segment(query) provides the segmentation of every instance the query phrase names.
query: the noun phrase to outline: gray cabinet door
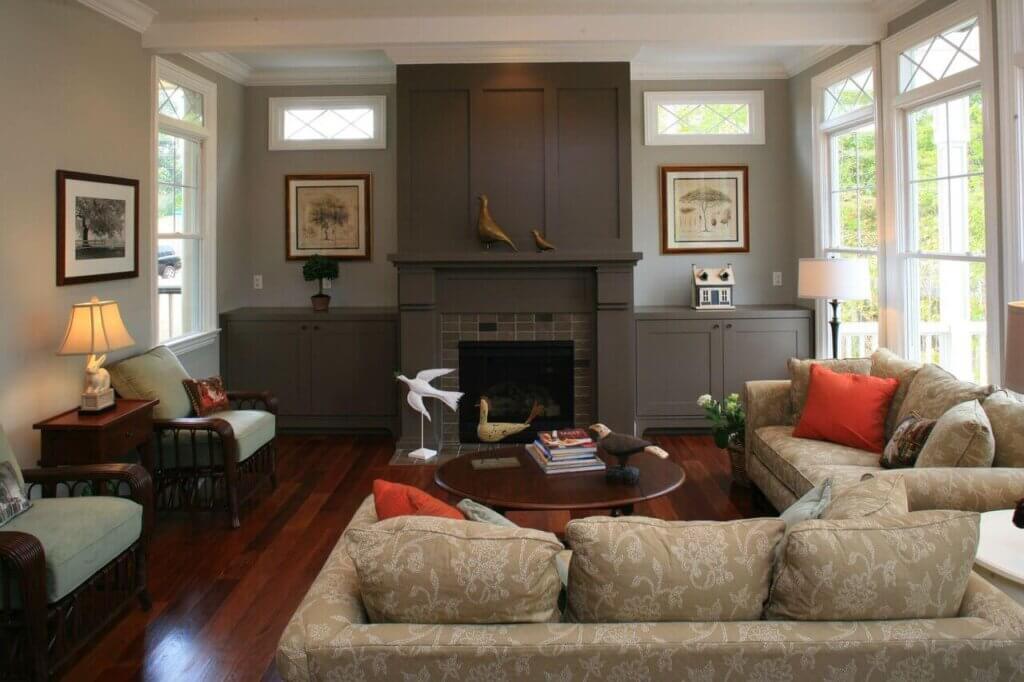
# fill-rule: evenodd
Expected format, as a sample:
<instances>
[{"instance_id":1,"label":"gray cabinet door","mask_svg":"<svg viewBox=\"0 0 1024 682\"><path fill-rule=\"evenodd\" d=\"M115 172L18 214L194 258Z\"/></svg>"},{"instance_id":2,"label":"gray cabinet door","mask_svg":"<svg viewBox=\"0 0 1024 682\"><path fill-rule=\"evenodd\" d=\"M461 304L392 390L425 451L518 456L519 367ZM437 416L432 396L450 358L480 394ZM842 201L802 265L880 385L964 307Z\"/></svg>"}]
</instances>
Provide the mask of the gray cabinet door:
<instances>
[{"instance_id":1,"label":"gray cabinet door","mask_svg":"<svg viewBox=\"0 0 1024 682\"><path fill-rule=\"evenodd\" d=\"M723 383L722 362L722 322L715 320L638 320L636 351L637 383L637 415L650 417L673 416L677 417L702 416L703 412L696 404L697 397L703 394L721 395Z\"/></svg>"},{"instance_id":2,"label":"gray cabinet door","mask_svg":"<svg viewBox=\"0 0 1024 682\"><path fill-rule=\"evenodd\" d=\"M397 324L393 321L354 320L318 322L312 323L311 340L311 354L310 411L306 414L319 415L368 416L393 416L397 409L397 392L394 374L397 351Z\"/></svg>"},{"instance_id":3,"label":"gray cabinet door","mask_svg":"<svg viewBox=\"0 0 1024 682\"><path fill-rule=\"evenodd\" d=\"M724 340L725 394L742 392L745 382L759 380L788 379L787 361L793 357L805 358L810 354L811 322L808 318L781 318L777 319L741 319L723 322Z\"/></svg>"},{"instance_id":4,"label":"gray cabinet door","mask_svg":"<svg viewBox=\"0 0 1024 682\"><path fill-rule=\"evenodd\" d=\"M278 398L280 415L294 415L309 414L309 354L310 332L308 323L277 321L233 321L225 327L224 374L228 388L238 390L269 390Z\"/></svg>"}]
</instances>

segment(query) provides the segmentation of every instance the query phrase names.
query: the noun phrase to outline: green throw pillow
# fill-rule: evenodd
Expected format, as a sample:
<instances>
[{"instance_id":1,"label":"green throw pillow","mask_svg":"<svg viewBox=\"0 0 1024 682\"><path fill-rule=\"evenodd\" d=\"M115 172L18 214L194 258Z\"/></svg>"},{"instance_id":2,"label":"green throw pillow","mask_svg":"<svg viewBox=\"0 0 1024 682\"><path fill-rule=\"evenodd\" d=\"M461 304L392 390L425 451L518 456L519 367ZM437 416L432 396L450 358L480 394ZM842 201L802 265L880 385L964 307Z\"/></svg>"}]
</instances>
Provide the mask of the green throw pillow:
<instances>
[{"instance_id":1,"label":"green throw pillow","mask_svg":"<svg viewBox=\"0 0 1024 682\"><path fill-rule=\"evenodd\" d=\"M517 528L518 525L492 509L484 505L467 498L459 502L456 506L465 516L467 520L478 522L489 523L500 526L513 528Z\"/></svg>"}]
</instances>

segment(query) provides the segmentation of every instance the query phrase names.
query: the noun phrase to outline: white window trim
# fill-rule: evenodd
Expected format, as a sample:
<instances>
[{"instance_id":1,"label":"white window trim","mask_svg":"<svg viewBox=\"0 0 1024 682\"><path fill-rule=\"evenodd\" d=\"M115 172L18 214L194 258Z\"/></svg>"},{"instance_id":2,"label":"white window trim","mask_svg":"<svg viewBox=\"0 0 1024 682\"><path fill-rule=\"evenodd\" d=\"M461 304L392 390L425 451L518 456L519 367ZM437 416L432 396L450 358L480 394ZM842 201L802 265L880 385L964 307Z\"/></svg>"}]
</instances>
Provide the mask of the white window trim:
<instances>
[{"instance_id":1,"label":"white window trim","mask_svg":"<svg viewBox=\"0 0 1024 682\"><path fill-rule=\"evenodd\" d=\"M268 109L268 150L326 150L349 149L385 149L387 136L386 95L366 95L361 96L309 97L269 97ZM374 112L374 137L366 140L339 139L325 140L289 140L284 137L284 116L286 109L302 106L313 108L331 108L361 106L369 108Z\"/></svg>"},{"instance_id":2,"label":"white window trim","mask_svg":"<svg viewBox=\"0 0 1024 682\"><path fill-rule=\"evenodd\" d=\"M644 97L645 145L653 146L698 145L765 145L765 103L763 90L751 91L646 91ZM657 121L657 111L659 106L669 104L722 104L720 103L748 104L750 132L743 134L662 134L658 132Z\"/></svg>"},{"instance_id":3,"label":"white window trim","mask_svg":"<svg viewBox=\"0 0 1024 682\"><path fill-rule=\"evenodd\" d=\"M876 211L880 232L877 253L879 261L879 319L878 345L883 348L886 343L886 322L884 313L885 287L884 263L885 241L881 235L885 204L882 177L884 172L882 143L881 104L882 99L879 52L877 47L873 46L828 70L813 77L811 82L813 143L812 149L815 257L825 257L826 249L824 235L831 231L830 196L831 155L829 147L831 135L874 122L876 133ZM828 121L824 120L824 93L828 87L869 68L873 70L874 99L871 104ZM825 357L831 347L829 321L831 314L826 301L816 301L816 348L818 357ZM835 247L829 246L827 252L874 255L876 250Z\"/></svg>"},{"instance_id":4,"label":"white window trim","mask_svg":"<svg viewBox=\"0 0 1024 682\"><path fill-rule=\"evenodd\" d=\"M157 170L158 135L162 130L189 137L203 145L200 194L202 216L201 249L201 284L198 301L200 330L162 342L179 356L214 343L218 336L216 301L217 155L217 85L159 57L153 57L152 82L149 95L154 114L152 127L150 164L151 182L150 202L151 206L152 241L149 257L149 267L153 269L159 242L159 212ZM160 114L157 107L158 82L162 77L203 94L203 125L182 121ZM151 292L151 338L159 343L159 295L154 276Z\"/></svg>"},{"instance_id":5,"label":"white window trim","mask_svg":"<svg viewBox=\"0 0 1024 682\"><path fill-rule=\"evenodd\" d=\"M1002 355L1002 304L998 192L997 137L997 99L995 91L995 52L993 48L992 19L989 2L981 0L960 0L881 42L884 112L884 172L887 201L885 208L885 250L886 296L884 308L886 321L886 345L905 357L916 357L916 337L906 324L911 306L911 287L907 285L907 264L916 254L906 252L905 238L909 207L902 190L909 151L904 145L907 111L954 97L970 90L981 89L984 103L984 137L986 193L986 286L988 371L990 382L1001 377ZM901 52L973 16L979 19L981 65L900 94L898 58ZM956 260L955 256L942 256L938 259Z\"/></svg>"},{"instance_id":6,"label":"white window trim","mask_svg":"<svg viewBox=\"0 0 1024 682\"><path fill-rule=\"evenodd\" d=\"M1000 110L1002 166L1002 181L1004 296L1005 302L1024 299L1024 130L1021 119L1024 114L1024 0L997 2L999 39L1000 86ZM1001 309L1000 314L1005 316L1005 310Z\"/></svg>"}]
</instances>

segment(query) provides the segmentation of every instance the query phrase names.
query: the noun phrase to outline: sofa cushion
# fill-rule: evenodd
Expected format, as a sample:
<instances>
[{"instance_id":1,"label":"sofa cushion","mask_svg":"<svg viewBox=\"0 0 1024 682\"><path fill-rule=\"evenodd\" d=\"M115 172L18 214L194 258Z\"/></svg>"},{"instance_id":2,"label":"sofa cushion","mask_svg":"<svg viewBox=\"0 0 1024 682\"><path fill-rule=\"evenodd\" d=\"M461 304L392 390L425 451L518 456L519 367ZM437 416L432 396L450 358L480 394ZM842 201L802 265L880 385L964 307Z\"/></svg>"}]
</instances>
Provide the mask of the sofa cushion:
<instances>
[{"instance_id":1,"label":"sofa cushion","mask_svg":"<svg viewBox=\"0 0 1024 682\"><path fill-rule=\"evenodd\" d=\"M788 366L791 383L790 385L791 401L794 423L799 423L806 402L810 381L810 370L813 365L820 364L835 372L866 375L870 373L871 363L870 359L852 359L824 360L810 359L804 360L792 358L788 362Z\"/></svg>"},{"instance_id":2,"label":"sofa cushion","mask_svg":"<svg viewBox=\"0 0 1024 682\"><path fill-rule=\"evenodd\" d=\"M915 467L991 467L995 454L995 441L989 420L979 401L974 400L954 406L938 419L917 459Z\"/></svg>"},{"instance_id":3,"label":"sofa cushion","mask_svg":"<svg viewBox=\"0 0 1024 682\"><path fill-rule=\"evenodd\" d=\"M387 481L380 478L373 481L373 493L377 517L381 520L407 515L418 516L432 516L464 521L465 517L459 510L418 488L408 485Z\"/></svg>"},{"instance_id":4,"label":"sofa cushion","mask_svg":"<svg viewBox=\"0 0 1024 682\"><path fill-rule=\"evenodd\" d=\"M858 519L806 521L792 530L771 590L768 611L769 618L822 621L857 621L955 617L958 613L971 572L978 543L979 515L973 512L945 511L924 511L895 516L876 516Z\"/></svg>"},{"instance_id":5,"label":"sofa cushion","mask_svg":"<svg viewBox=\"0 0 1024 682\"><path fill-rule=\"evenodd\" d=\"M994 393L985 399L983 407L990 422L995 440L995 453L992 465L996 467L1024 467L1024 403L1008 391L1002 390Z\"/></svg>"},{"instance_id":6,"label":"sofa cushion","mask_svg":"<svg viewBox=\"0 0 1024 682\"><path fill-rule=\"evenodd\" d=\"M276 436L276 418L274 414L259 410L229 410L211 414L207 417L226 420L231 426L239 446L239 462L245 461ZM173 431L165 431L162 438L162 454L160 463L163 468L170 469L193 466L192 439L183 432L178 438L178 455L175 459L175 439ZM209 436L206 431L196 432L196 447L195 464L201 466L210 466ZM214 464L223 465L219 443L214 449Z\"/></svg>"},{"instance_id":7,"label":"sofa cushion","mask_svg":"<svg viewBox=\"0 0 1024 682\"><path fill-rule=\"evenodd\" d=\"M897 417L897 423L901 422L908 416L915 414L926 419L938 419L952 407L971 400L983 400L993 391L991 386L983 386L959 380L951 374L938 366L929 364L922 367L917 373L908 390Z\"/></svg>"},{"instance_id":8,"label":"sofa cushion","mask_svg":"<svg viewBox=\"0 0 1024 682\"><path fill-rule=\"evenodd\" d=\"M881 453L885 445L885 421L892 398L899 385L897 379L886 379L847 373L837 373L821 365L813 365L811 369L811 380L803 412L794 432L794 436L826 441Z\"/></svg>"},{"instance_id":9,"label":"sofa cushion","mask_svg":"<svg viewBox=\"0 0 1024 682\"><path fill-rule=\"evenodd\" d=\"M345 534L348 553L355 565L363 604L373 623L470 624L547 622L558 619L558 600L561 584L556 566L556 555L565 549L553 534L524 528L504 528L492 524L425 516L400 516L365 527L349 527Z\"/></svg>"},{"instance_id":10,"label":"sofa cushion","mask_svg":"<svg viewBox=\"0 0 1024 682\"><path fill-rule=\"evenodd\" d=\"M795 438L793 434L794 428L789 426L769 426L756 430L751 446L753 455L797 496L801 496L820 481L812 481L804 474L811 466L854 466L878 468L878 456L867 451L826 442Z\"/></svg>"},{"instance_id":11,"label":"sofa cushion","mask_svg":"<svg viewBox=\"0 0 1024 682\"><path fill-rule=\"evenodd\" d=\"M783 536L784 524L780 519L755 519L725 522L670 522L641 517L621 518L592 517L571 521L566 528L566 536L573 552L569 572L568 601L571 620L579 622L739 621L760 619L770 584L774 548Z\"/></svg>"},{"instance_id":12,"label":"sofa cushion","mask_svg":"<svg viewBox=\"0 0 1024 682\"><path fill-rule=\"evenodd\" d=\"M174 353L165 346L158 346L145 353L120 361L108 368L112 385L118 394L124 398L158 400L153 413L155 419L175 419L187 417L192 413L192 406L182 381L191 378Z\"/></svg>"},{"instance_id":13,"label":"sofa cushion","mask_svg":"<svg viewBox=\"0 0 1024 682\"><path fill-rule=\"evenodd\" d=\"M894 476L882 478L872 476L856 483L837 483L833 485L832 499L819 517L824 520L835 520L906 514L909 510L907 492L903 476Z\"/></svg>"},{"instance_id":14,"label":"sofa cushion","mask_svg":"<svg viewBox=\"0 0 1024 682\"><path fill-rule=\"evenodd\" d=\"M871 357L871 375L880 378L896 378L899 382L899 386L893 397L886 420L886 440L891 439L899 422L898 417L907 393L917 373L923 365L919 363L905 360L887 349L883 348L876 351Z\"/></svg>"},{"instance_id":15,"label":"sofa cushion","mask_svg":"<svg viewBox=\"0 0 1024 682\"><path fill-rule=\"evenodd\" d=\"M4 526L4 530L27 533L37 538L42 546L45 554L47 600L52 603L66 596L137 541L141 535L143 507L130 500L107 496L94 497L46 498L33 500L33 506Z\"/></svg>"}]
</instances>

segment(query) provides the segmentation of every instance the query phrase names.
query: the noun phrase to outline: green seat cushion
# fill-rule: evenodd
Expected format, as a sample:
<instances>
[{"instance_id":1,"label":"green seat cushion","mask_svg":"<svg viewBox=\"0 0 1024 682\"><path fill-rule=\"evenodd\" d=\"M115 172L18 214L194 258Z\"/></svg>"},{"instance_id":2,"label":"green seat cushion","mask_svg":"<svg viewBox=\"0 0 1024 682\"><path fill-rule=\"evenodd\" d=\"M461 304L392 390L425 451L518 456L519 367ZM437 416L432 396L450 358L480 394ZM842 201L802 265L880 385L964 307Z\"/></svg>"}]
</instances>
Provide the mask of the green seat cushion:
<instances>
[{"instance_id":1,"label":"green seat cushion","mask_svg":"<svg viewBox=\"0 0 1024 682\"><path fill-rule=\"evenodd\" d=\"M16 458L2 427L0 427L0 463L10 462L17 477L19 485L24 488L24 479Z\"/></svg>"},{"instance_id":2,"label":"green seat cushion","mask_svg":"<svg viewBox=\"0 0 1024 682\"><path fill-rule=\"evenodd\" d=\"M108 368L112 385L120 396L131 399L156 399L160 402L154 409L154 419L175 419L187 417L192 413L192 406L182 381L191 378L174 353L165 346L158 346L145 353L121 361Z\"/></svg>"},{"instance_id":3,"label":"green seat cushion","mask_svg":"<svg viewBox=\"0 0 1024 682\"><path fill-rule=\"evenodd\" d=\"M4 526L4 531L16 531L30 534L39 540L45 552L47 599L51 604L69 594L139 539L142 529L143 507L135 502L118 497L99 496L95 497L51 498L33 500L33 506Z\"/></svg>"},{"instance_id":4,"label":"green seat cushion","mask_svg":"<svg viewBox=\"0 0 1024 682\"><path fill-rule=\"evenodd\" d=\"M225 420L231 425L239 445L239 462L245 461L263 446L274 438L276 433L276 417L268 412L257 410L228 410L211 414L207 417ZM189 467L194 465L207 466L211 464L208 432L203 431L196 434L196 454L194 463L191 452L193 442L187 432L180 432L178 440L179 454L175 461L174 432L165 432L163 437L161 464L163 468ZM215 464L222 464L219 444L214 449Z\"/></svg>"}]
</instances>

